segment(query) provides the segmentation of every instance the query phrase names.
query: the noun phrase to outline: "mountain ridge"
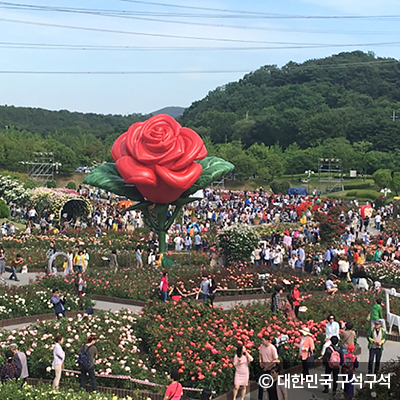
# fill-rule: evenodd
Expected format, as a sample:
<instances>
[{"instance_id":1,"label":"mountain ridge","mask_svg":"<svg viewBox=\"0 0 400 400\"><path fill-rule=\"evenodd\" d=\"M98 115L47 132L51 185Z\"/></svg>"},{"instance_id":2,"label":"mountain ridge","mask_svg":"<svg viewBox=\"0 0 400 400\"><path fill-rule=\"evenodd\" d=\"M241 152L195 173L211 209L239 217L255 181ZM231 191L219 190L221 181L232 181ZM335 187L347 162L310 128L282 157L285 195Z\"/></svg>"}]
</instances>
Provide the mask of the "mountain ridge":
<instances>
[{"instance_id":1,"label":"mountain ridge","mask_svg":"<svg viewBox=\"0 0 400 400\"><path fill-rule=\"evenodd\" d=\"M185 107L175 106L166 106L168 107L163 107L163 108L156 111L150 113L152 116L160 114L166 114L174 118L177 118L182 116L186 108Z\"/></svg>"}]
</instances>

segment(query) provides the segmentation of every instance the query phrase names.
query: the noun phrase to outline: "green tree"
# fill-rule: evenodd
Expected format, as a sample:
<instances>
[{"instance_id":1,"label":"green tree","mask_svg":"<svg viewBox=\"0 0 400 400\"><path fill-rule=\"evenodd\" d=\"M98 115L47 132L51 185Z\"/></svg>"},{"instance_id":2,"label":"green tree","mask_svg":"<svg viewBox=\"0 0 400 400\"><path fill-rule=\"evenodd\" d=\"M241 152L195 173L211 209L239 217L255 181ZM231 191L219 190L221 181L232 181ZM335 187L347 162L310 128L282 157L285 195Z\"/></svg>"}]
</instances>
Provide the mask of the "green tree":
<instances>
[{"instance_id":1,"label":"green tree","mask_svg":"<svg viewBox=\"0 0 400 400\"><path fill-rule=\"evenodd\" d=\"M366 154L369 149L374 145L370 142L364 141L359 141L361 142L357 142L353 143L353 147L356 153L357 157L357 163L359 167L358 167L363 173L364 177L364 181L365 181L367 170L367 165Z\"/></svg>"},{"instance_id":2,"label":"green tree","mask_svg":"<svg viewBox=\"0 0 400 400\"><path fill-rule=\"evenodd\" d=\"M257 174L258 165L256 160L252 157L245 153L241 153L231 159L233 160L229 160L235 167L233 173L236 174L237 178L243 180L249 179Z\"/></svg>"},{"instance_id":3,"label":"green tree","mask_svg":"<svg viewBox=\"0 0 400 400\"><path fill-rule=\"evenodd\" d=\"M391 170L387 169L380 169L376 171L375 171L372 177L376 186L378 186L379 189L388 188L391 186L392 178L391 174Z\"/></svg>"}]
</instances>

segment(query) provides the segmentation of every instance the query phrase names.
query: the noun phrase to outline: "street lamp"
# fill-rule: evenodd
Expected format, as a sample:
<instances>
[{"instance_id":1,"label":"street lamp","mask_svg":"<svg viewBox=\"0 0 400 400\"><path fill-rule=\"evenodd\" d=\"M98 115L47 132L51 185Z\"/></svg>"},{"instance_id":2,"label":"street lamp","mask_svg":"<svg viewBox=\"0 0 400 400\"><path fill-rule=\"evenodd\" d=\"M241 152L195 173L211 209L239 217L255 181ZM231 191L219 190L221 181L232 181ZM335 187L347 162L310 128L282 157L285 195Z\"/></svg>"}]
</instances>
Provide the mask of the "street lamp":
<instances>
[{"instance_id":1,"label":"street lamp","mask_svg":"<svg viewBox=\"0 0 400 400\"><path fill-rule=\"evenodd\" d=\"M308 171L304 171L306 172L304 173L308 175L308 192L310 192L310 178L311 174L314 174L314 171L310 170L306 170Z\"/></svg>"},{"instance_id":2,"label":"street lamp","mask_svg":"<svg viewBox=\"0 0 400 400\"><path fill-rule=\"evenodd\" d=\"M391 193L391 190L387 188L383 188L385 189L381 189L380 192L384 194L386 200L386 198L388 193Z\"/></svg>"}]
</instances>

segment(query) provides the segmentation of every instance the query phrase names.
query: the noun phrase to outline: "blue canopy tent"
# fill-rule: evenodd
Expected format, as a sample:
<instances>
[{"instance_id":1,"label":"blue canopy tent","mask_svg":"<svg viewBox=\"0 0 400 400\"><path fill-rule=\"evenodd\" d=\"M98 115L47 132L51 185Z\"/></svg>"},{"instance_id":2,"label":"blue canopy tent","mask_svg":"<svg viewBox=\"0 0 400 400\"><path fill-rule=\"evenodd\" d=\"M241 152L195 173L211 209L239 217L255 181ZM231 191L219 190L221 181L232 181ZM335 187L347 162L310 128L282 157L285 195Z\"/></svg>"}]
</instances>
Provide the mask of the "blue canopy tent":
<instances>
[{"instance_id":1,"label":"blue canopy tent","mask_svg":"<svg viewBox=\"0 0 400 400\"><path fill-rule=\"evenodd\" d=\"M290 187L287 194L290 195L295 195L295 191L297 191L297 195L302 196L307 196L308 194L308 193L305 187Z\"/></svg>"}]
</instances>

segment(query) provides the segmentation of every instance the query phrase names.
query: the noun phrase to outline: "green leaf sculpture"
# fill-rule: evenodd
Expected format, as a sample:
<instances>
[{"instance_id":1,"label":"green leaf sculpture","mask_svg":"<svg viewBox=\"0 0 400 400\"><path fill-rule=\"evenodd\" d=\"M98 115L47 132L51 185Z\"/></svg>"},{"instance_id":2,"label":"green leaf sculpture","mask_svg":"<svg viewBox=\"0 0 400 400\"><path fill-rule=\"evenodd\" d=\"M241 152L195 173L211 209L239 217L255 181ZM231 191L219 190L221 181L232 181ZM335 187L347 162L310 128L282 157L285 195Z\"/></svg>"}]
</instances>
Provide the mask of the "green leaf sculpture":
<instances>
[{"instance_id":1,"label":"green leaf sculpture","mask_svg":"<svg viewBox=\"0 0 400 400\"><path fill-rule=\"evenodd\" d=\"M96 168L84 179L83 183L86 184L97 187L116 194L117 195L126 197L134 201L143 201L144 198L136 187L135 185L127 184L125 182L119 173L116 167L115 163L105 163Z\"/></svg>"},{"instance_id":2,"label":"green leaf sculpture","mask_svg":"<svg viewBox=\"0 0 400 400\"><path fill-rule=\"evenodd\" d=\"M234 165L220 158L216 157L207 157L197 162L202 166L202 173L196 182L185 192L180 196L183 198L187 197L199 190L207 187L214 181L230 173L234 169Z\"/></svg>"}]
</instances>

